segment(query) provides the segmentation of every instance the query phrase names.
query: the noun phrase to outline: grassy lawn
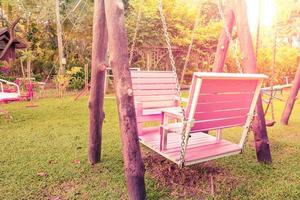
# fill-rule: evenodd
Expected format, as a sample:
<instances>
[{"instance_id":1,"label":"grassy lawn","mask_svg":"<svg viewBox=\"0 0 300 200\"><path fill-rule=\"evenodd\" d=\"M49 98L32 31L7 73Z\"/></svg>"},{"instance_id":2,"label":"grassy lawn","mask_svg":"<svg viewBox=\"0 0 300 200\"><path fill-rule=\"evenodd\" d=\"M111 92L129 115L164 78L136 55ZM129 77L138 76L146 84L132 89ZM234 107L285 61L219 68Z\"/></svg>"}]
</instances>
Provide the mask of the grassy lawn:
<instances>
[{"instance_id":1,"label":"grassy lawn","mask_svg":"<svg viewBox=\"0 0 300 200\"><path fill-rule=\"evenodd\" d=\"M126 199L126 186L124 180L120 138L115 100L107 99L105 103L106 116L103 139L103 159L101 163L92 167L87 163L87 145L88 113L86 97L74 102L70 96L63 99L42 99L37 102L39 107L29 109L25 107L26 103L14 103L3 107L11 112L13 119L8 121L2 117L0 121L0 199L120 199ZM262 165L257 163L251 135L246 146L245 154L234 156L200 164L180 170L174 165L144 148L143 153L146 169L146 182L148 199L195 199L300 199L300 114L300 105L298 101L288 127L283 127L278 124L268 130L270 139L273 161L272 165ZM225 132L226 137L237 140L240 129L235 129ZM276 116L278 120L284 106L282 102L276 102Z\"/></svg>"}]
</instances>

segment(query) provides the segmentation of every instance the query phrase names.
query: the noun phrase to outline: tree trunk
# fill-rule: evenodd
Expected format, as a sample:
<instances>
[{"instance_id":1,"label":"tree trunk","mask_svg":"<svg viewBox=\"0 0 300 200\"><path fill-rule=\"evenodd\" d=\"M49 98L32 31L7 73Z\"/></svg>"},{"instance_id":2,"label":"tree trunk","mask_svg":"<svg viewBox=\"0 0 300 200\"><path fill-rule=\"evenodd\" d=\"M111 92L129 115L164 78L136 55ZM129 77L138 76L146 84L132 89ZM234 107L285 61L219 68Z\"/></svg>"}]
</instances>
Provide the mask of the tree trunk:
<instances>
[{"instance_id":1,"label":"tree trunk","mask_svg":"<svg viewBox=\"0 0 300 200\"><path fill-rule=\"evenodd\" d=\"M105 14L104 7L104 0L96 0L94 7L93 32L92 55L91 85L91 88L89 102L89 139L88 156L90 164L94 164L100 161L101 157L102 130L102 127L105 115L103 110L104 92L104 83L106 66L105 63L105 57L107 49L107 34Z\"/></svg>"},{"instance_id":2,"label":"tree trunk","mask_svg":"<svg viewBox=\"0 0 300 200\"><path fill-rule=\"evenodd\" d=\"M133 200L146 199L144 177L144 165L142 160L138 138L136 115L134 105L132 85L129 67L128 50L128 44L127 35L125 30L124 7L122 0L105 0L105 7L107 22L109 47L110 51L110 61L114 76L114 84L116 92L116 97L118 109L122 142L122 147L125 169L125 174L127 183L128 195L129 199Z\"/></svg>"},{"instance_id":3,"label":"tree trunk","mask_svg":"<svg viewBox=\"0 0 300 200\"><path fill-rule=\"evenodd\" d=\"M245 72L250 73L257 73L256 58L254 52L253 44L252 39L249 28L247 17L247 8L245 0L235 0L235 6L232 8L235 8L234 13L235 13L237 28L237 32L239 40L242 56L243 64L245 68ZM262 103L262 99L260 95L257 103L256 112L257 116L256 116L252 127L254 134L256 150L257 158L259 162L268 163L272 162L269 144L269 141L267 133L266 125L263 108Z\"/></svg>"},{"instance_id":4,"label":"tree trunk","mask_svg":"<svg viewBox=\"0 0 300 200\"><path fill-rule=\"evenodd\" d=\"M23 79L27 78L26 77L24 68L23 61L24 60L20 59L20 63L22 72Z\"/></svg>"},{"instance_id":5,"label":"tree trunk","mask_svg":"<svg viewBox=\"0 0 300 200\"><path fill-rule=\"evenodd\" d=\"M293 85L290 92L290 95L287 102L286 103L284 110L281 117L281 124L286 125L288 124L290 116L292 112L300 86L300 58L298 58L298 67L296 75L294 80Z\"/></svg>"},{"instance_id":6,"label":"tree trunk","mask_svg":"<svg viewBox=\"0 0 300 200\"><path fill-rule=\"evenodd\" d=\"M59 59L59 64L60 68L59 69L59 73L60 75L65 74L65 69L62 60L64 56L63 50L62 33L62 28L60 18L60 1L58 0L56 0L56 14L57 30L57 39L58 43Z\"/></svg>"},{"instance_id":7,"label":"tree trunk","mask_svg":"<svg viewBox=\"0 0 300 200\"><path fill-rule=\"evenodd\" d=\"M27 57L27 63L26 61L27 68L26 72L27 70L27 75L28 81L30 81L31 75L31 57L29 57L31 56Z\"/></svg>"},{"instance_id":8,"label":"tree trunk","mask_svg":"<svg viewBox=\"0 0 300 200\"><path fill-rule=\"evenodd\" d=\"M243 64L247 73L257 73L256 63L256 59L254 53L251 34L249 29L247 17L247 9L246 4L244 0L233 0L227 2L227 6L225 16L228 26L230 32L235 20L237 25L237 29L242 55L243 60ZM253 126L257 158L259 162L267 163L271 162L271 157L270 150L265 121L261 97L259 97L256 110L257 116L254 121ZM224 67L225 61L228 45L228 38L223 31L220 37L217 51L214 64L214 72L222 72Z\"/></svg>"}]
</instances>

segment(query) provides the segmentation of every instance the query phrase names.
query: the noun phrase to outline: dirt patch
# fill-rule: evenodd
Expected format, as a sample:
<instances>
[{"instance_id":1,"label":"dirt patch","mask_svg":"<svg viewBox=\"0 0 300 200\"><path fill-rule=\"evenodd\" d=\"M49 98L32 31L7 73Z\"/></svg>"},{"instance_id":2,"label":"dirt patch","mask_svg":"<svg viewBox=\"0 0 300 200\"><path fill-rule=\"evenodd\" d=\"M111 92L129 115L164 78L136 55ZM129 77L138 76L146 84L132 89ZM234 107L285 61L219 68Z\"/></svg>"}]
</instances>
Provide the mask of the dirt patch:
<instances>
[{"instance_id":1,"label":"dirt patch","mask_svg":"<svg viewBox=\"0 0 300 200\"><path fill-rule=\"evenodd\" d=\"M217 195L225 186L229 193L233 188L235 188L238 183L237 178L231 175L230 172L223 169L217 166L215 162L207 162L199 164L193 166L185 167L181 169L175 164L171 162L159 155L152 152L144 152L143 155L146 171L153 179L157 180L159 187L166 188L174 195L180 198L186 198L207 199L207 197L212 197Z\"/></svg>"},{"instance_id":2,"label":"dirt patch","mask_svg":"<svg viewBox=\"0 0 300 200\"><path fill-rule=\"evenodd\" d=\"M85 193L75 192L77 191L80 184L73 180L68 181L62 182L61 182L57 184L50 187L45 188L43 191L43 195L44 199L53 200L63 200L69 198L67 197L71 195L74 196L78 196L79 199L85 199L87 198L87 194Z\"/></svg>"}]
</instances>

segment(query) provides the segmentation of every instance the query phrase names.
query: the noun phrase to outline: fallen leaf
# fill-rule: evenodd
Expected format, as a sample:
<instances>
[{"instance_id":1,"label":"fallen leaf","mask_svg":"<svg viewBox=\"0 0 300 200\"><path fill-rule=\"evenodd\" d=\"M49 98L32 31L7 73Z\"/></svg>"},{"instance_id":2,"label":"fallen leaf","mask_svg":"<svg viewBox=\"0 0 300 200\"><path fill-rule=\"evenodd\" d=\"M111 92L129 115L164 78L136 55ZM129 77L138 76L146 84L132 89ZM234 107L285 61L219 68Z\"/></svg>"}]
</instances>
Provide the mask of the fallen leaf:
<instances>
[{"instance_id":1,"label":"fallen leaf","mask_svg":"<svg viewBox=\"0 0 300 200\"><path fill-rule=\"evenodd\" d=\"M53 160L49 160L48 163L51 164L57 164L57 161Z\"/></svg>"},{"instance_id":2,"label":"fallen leaf","mask_svg":"<svg viewBox=\"0 0 300 200\"><path fill-rule=\"evenodd\" d=\"M38 172L37 175L43 177L47 177L49 175L45 172Z\"/></svg>"},{"instance_id":3,"label":"fallen leaf","mask_svg":"<svg viewBox=\"0 0 300 200\"><path fill-rule=\"evenodd\" d=\"M73 163L78 164L80 164L80 160L73 160Z\"/></svg>"}]
</instances>

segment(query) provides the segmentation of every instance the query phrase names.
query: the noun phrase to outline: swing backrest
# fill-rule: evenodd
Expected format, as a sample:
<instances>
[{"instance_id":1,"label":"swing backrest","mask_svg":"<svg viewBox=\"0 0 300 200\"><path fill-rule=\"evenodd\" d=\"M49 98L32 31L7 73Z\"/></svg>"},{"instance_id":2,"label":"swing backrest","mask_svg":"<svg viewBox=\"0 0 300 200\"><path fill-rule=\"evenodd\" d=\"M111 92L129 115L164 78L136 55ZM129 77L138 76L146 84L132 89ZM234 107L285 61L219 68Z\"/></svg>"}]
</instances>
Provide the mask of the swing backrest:
<instances>
[{"instance_id":1,"label":"swing backrest","mask_svg":"<svg viewBox=\"0 0 300 200\"><path fill-rule=\"evenodd\" d=\"M260 74L243 74L221 73L194 73L192 85L190 91L190 95L186 113L189 119L194 121L193 125L191 128L191 132L196 132L213 130L241 126L245 125L248 116L253 114L260 91L262 82L267 76Z\"/></svg>"},{"instance_id":2,"label":"swing backrest","mask_svg":"<svg viewBox=\"0 0 300 200\"><path fill-rule=\"evenodd\" d=\"M142 109L149 109L164 108L177 106L178 99L177 94L177 77L175 72L169 71L131 71L132 83L134 97L135 103L142 103Z\"/></svg>"}]
</instances>

